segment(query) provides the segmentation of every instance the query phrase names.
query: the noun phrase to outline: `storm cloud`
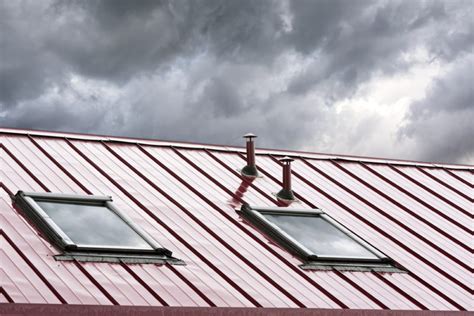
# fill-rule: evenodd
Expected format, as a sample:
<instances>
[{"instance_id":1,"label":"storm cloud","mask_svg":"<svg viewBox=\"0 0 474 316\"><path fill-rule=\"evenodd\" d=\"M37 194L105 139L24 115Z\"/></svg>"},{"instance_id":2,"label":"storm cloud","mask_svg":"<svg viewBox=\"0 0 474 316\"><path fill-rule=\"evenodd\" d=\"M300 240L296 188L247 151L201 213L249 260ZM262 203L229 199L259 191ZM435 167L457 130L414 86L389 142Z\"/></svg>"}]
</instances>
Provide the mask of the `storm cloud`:
<instances>
[{"instance_id":1,"label":"storm cloud","mask_svg":"<svg viewBox=\"0 0 474 316\"><path fill-rule=\"evenodd\" d=\"M233 1L213 0L191 1L112 0L0 1L0 126L133 136L227 144L241 144L240 135L250 131L259 135L259 146L268 147L446 162L474 163L474 98L473 94L474 26L473 1L398 1L340 0L282 1L250 0Z\"/></svg>"},{"instance_id":2,"label":"storm cloud","mask_svg":"<svg viewBox=\"0 0 474 316\"><path fill-rule=\"evenodd\" d=\"M434 81L430 87L425 98L412 104L407 115L406 126L400 130L400 137L413 139L419 147L419 156L423 159L431 159L439 161L454 161L458 160L469 161L474 161L474 112L473 108L474 92L474 57L472 54L456 62L446 75Z\"/></svg>"}]
</instances>

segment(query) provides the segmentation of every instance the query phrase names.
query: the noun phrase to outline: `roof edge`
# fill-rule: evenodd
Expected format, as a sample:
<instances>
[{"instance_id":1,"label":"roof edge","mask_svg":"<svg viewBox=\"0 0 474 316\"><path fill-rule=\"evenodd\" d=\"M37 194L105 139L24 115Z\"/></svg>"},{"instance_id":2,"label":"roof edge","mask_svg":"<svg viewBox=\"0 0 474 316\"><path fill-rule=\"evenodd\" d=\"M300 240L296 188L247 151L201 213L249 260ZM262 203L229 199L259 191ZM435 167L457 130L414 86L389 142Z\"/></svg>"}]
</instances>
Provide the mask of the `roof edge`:
<instances>
[{"instance_id":1,"label":"roof edge","mask_svg":"<svg viewBox=\"0 0 474 316\"><path fill-rule=\"evenodd\" d=\"M245 148L237 146L230 146L215 144L196 143L180 141L170 141L151 139L107 135L89 134L83 134L70 132L52 131L28 129L21 129L5 127L0 127L0 134L19 135L27 135L56 138L64 138L80 140L99 141L122 143L135 144L164 147L173 147L187 149L206 149L216 151L245 153ZM341 155L328 154L294 150L290 151L277 149L261 148L256 148L256 154L270 154L320 160L337 160L357 162L362 162L408 166L414 166L436 168L442 168L458 170L474 170L474 165L446 163L440 163L384 158L378 158L363 156Z\"/></svg>"},{"instance_id":2,"label":"roof edge","mask_svg":"<svg viewBox=\"0 0 474 316\"><path fill-rule=\"evenodd\" d=\"M306 308L302 309L292 308L260 308L238 307L172 307L150 306L118 306L96 305L43 304L8 303L6 304L0 304L0 313L28 315L37 315L42 314L54 316L67 314L76 315L85 313L104 316L113 315L155 315L159 314L176 315L224 315L228 316L247 315L257 315L261 316L272 315L282 316L301 315L332 316L330 315L365 316L373 316L377 315L386 316L406 316L411 315L416 316L441 315L445 316L452 315L460 316L469 314L469 312L451 311L427 311L405 310L371 310L363 309L359 310L341 309L326 309Z\"/></svg>"}]
</instances>

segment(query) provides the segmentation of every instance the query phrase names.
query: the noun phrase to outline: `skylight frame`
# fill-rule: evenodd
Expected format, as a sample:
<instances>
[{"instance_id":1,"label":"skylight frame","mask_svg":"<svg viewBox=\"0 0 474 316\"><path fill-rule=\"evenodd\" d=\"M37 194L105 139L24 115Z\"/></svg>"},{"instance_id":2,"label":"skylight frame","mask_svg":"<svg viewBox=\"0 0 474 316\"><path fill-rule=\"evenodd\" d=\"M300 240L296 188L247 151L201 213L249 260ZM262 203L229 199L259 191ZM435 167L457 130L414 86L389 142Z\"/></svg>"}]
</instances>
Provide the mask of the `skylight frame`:
<instances>
[{"instance_id":1,"label":"skylight frame","mask_svg":"<svg viewBox=\"0 0 474 316\"><path fill-rule=\"evenodd\" d=\"M248 205L243 205L241 209L242 215L290 252L298 256L305 262L304 266L310 266L314 267L318 265L328 267L336 266L355 267L391 267L393 260L331 217L321 209L294 209L274 207L275 208L261 207L252 207ZM270 220L265 217L264 214L295 216L303 216L320 217L338 229L373 254L377 258L353 256L335 256L317 255L306 247L301 243Z\"/></svg>"},{"instance_id":2,"label":"skylight frame","mask_svg":"<svg viewBox=\"0 0 474 316\"><path fill-rule=\"evenodd\" d=\"M171 258L172 252L163 247L157 242L147 233L139 227L124 213L114 206L111 196L83 195L58 194L54 193L42 193L18 191L14 198L14 202L23 210L25 214L56 247L68 254L104 254L108 256L113 255L120 256L121 254L132 255L141 255L152 256L157 255ZM130 228L150 246L150 248L132 247L86 244L77 244L53 221L37 202L47 202L80 205L92 205L105 207L116 215Z\"/></svg>"}]
</instances>

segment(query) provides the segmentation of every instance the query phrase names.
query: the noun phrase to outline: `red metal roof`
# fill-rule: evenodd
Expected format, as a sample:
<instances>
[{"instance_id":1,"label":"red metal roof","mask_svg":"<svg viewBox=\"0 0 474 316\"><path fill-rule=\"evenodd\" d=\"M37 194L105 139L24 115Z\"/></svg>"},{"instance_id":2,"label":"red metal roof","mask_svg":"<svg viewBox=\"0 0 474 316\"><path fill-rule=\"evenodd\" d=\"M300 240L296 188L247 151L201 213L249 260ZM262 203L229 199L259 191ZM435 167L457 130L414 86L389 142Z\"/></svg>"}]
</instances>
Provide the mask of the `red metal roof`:
<instances>
[{"instance_id":1,"label":"red metal roof","mask_svg":"<svg viewBox=\"0 0 474 316\"><path fill-rule=\"evenodd\" d=\"M0 302L43 304L62 304L221 307L302 307L328 309L473 310L472 288L473 266L472 232L473 209L473 166L438 164L257 149L257 164L263 176L250 183L242 180L237 170L245 165L244 152L241 148L47 132L0 129L0 152L1 156L0 223ZM186 265L121 264L56 261L53 256L59 252L33 229L12 205L11 195L19 190L42 192L112 195L115 204L163 246L173 251L173 255L185 261ZM297 208L320 208L406 268L408 273L309 271L299 268L301 261L284 250L239 216L235 211L243 201L256 206L277 206L274 195L281 187L281 166L276 158L287 155L293 157L293 189L298 199Z\"/></svg>"}]
</instances>

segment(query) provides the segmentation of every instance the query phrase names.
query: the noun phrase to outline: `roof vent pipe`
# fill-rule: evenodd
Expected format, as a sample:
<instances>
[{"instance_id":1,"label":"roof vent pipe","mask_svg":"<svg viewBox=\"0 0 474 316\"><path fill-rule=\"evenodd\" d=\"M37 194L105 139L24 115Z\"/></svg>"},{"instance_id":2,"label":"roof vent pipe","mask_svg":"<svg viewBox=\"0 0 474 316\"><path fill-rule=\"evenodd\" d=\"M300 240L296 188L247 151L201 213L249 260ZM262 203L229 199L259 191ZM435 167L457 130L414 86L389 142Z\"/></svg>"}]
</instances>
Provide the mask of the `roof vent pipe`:
<instances>
[{"instance_id":1,"label":"roof vent pipe","mask_svg":"<svg viewBox=\"0 0 474 316\"><path fill-rule=\"evenodd\" d=\"M291 201L295 200L294 194L291 188L291 162L295 160L287 156L285 156L279 160L283 165L283 187L277 194L277 198L281 199L282 200Z\"/></svg>"},{"instance_id":2,"label":"roof vent pipe","mask_svg":"<svg viewBox=\"0 0 474 316\"><path fill-rule=\"evenodd\" d=\"M257 177L258 173L255 162L255 143L253 139L257 137L257 136L251 133L249 133L242 136L247 140L246 145L246 154L247 164L241 171L242 175L246 176L247 177Z\"/></svg>"}]
</instances>

